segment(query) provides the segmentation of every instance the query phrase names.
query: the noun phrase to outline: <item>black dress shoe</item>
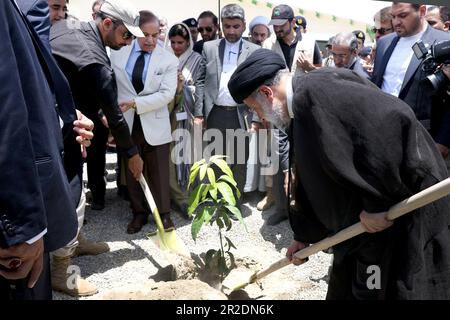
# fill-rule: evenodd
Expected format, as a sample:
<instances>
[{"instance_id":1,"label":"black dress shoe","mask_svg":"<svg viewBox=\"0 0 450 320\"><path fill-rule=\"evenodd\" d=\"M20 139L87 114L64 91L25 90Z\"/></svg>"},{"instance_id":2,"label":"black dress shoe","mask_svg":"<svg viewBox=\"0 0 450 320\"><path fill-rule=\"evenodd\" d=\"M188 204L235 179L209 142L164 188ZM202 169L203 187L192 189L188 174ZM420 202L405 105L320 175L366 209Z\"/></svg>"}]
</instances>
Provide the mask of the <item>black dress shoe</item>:
<instances>
[{"instance_id":1,"label":"black dress shoe","mask_svg":"<svg viewBox=\"0 0 450 320\"><path fill-rule=\"evenodd\" d=\"M143 214L135 214L133 217L132 221L128 224L127 231L128 234L134 234L140 231L144 225L148 223L148 220L147 215Z\"/></svg>"},{"instance_id":2,"label":"black dress shoe","mask_svg":"<svg viewBox=\"0 0 450 320\"><path fill-rule=\"evenodd\" d=\"M90 206L91 210L97 210L99 211L104 209L105 207L105 203L103 202L95 202L93 201Z\"/></svg>"},{"instance_id":3,"label":"black dress shoe","mask_svg":"<svg viewBox=\"0 0 450 320\"><path fill-rule=\"evenodd\" d=\"M173 222L170 217L170 213L163 213L165 214L161 214L161 218L164 229L167 232L175 230L175 226L174 226Z\"/></svg>"}]
</instances>

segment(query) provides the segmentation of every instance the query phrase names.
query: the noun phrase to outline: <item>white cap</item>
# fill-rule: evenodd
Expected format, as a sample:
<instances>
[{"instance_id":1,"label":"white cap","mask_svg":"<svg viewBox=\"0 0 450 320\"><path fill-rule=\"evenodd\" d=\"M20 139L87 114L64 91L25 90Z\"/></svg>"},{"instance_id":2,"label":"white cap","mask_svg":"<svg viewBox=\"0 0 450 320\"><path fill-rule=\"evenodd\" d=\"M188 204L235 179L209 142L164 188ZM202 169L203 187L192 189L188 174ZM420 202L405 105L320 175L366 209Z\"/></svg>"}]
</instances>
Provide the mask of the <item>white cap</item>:
<instances>
[{"instance_id":1,"label":"white cap","mask_svg":"<svg viewBox=\"0 0 450 320\"><path fill-rule=\"evenodd\" d=\"M129 4L130 0L106 0L101 6L99 11L109 16L114 19L121 20L127 29L135 36L140 38L145 37L142 31L139 27L139 11Z\"/></svg>"},{"instance_id":2,"label":"white cap","mask_svg":"<svg viewBox=\"0 0 450 320\"><path fill-rule=\"evenodd\" d=\"M269 33L271 33L273 32L273 28L270 24L269 26L270 19L264 16L257 16L250 22L249 27L250 32L252 32L253 28L259 25L263 25L266 26L269 31Z\"/></svg>"}]
</instances>

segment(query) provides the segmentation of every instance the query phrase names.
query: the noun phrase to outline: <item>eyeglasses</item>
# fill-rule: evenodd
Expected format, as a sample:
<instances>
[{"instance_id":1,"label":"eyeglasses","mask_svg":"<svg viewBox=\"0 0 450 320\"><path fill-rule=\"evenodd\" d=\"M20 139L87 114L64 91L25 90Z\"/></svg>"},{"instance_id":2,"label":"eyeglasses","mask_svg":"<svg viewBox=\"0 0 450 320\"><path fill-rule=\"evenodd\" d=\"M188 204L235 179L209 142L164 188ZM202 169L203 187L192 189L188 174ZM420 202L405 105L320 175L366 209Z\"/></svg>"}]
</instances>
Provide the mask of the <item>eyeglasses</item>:
<instances>
[{"instance_id":1,"label":"eyeglasses","mask_svg":"<svg viewBox=\"0 0 450 320\"><path fill-rule=\"evenodd\" d=\"M333 52L331 53L334 59L337 59L342 60L346 58L347 58L348 54L337 54Z\"/></svg>"},{"instance_id":2,"label":"eyeglasses","mask_svg":"<svg viewBox=\"0 0 450 320\"><path fill-rule=\"evenodd\" d=\"M122 36L122 39L125 40L134 39L136 38L131 32L127 30L127 31L124 32Z\"/></svg>"},{"instance_id":3,"label":"eyeglasses","mask_svg":"<svg viewBox=\"0 0 450 320\"><path fill-rule=\"evenodd\" d=\"M377 32L383 35L393 30L392 28L373 28L372 31L373 33L377 33Z\"/></svg>"},{"instance_id":4,"label":"eyeglasses","mask_svg":"<svg viewBox=\"0 0 450 320\"><path fill-rule=\"evenodd\" d=\"M196 30L198 30L198 32L203 33L204 31L207 32L212 32L213 30L213 28L209 27L202 28L204 27L200 27Z\"/></svg>"}]
</instances>

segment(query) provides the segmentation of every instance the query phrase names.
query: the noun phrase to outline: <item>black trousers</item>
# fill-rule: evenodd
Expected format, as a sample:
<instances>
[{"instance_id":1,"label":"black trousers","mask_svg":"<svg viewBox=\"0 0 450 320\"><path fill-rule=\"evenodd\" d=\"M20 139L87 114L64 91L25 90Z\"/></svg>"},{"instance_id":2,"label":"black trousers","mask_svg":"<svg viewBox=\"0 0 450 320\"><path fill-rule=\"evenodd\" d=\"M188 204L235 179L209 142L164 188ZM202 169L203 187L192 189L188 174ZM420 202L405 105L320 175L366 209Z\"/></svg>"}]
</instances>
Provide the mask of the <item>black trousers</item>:
<instances>
[{"instance_id":1,"label":"black trousers","mask_svg":"<svg viewBox=\"0 0 450 320\"><path fill-rule=\"evenodd\" d=\"M246 135L244 144L239 144L239 140L227 138L226 130L229 129L235 130L242 129L239 120L238 114L236 108L227 109L220 106L214 106L209 115L207 121L207 129L218 129L222 135L223 140L222 149L222 154L230 157L226 161L232 161L229 165L232 171L239 190L242 195L245 186L247 169L247 164L249 153L249 146L250 136L246 131ZM215 173L217 179L223 174L220 169L215 168ZM233 149L233 153L229 151ZM215 154L219 154L216 151Z\"/></svg>"},{"instance_id":2,"label":"black trousers","mask_svg":"<svg viewBox=\"0 0 450 320\"><path fill-rule=\"evenodd\" d=\"M147 143L142 129L140 118L136 114L134 121L132 132L132 137L134 144L138 147L139 153L144 163L144 174L157 207L160 214L170 213L170 197L169 174L170 148L170 142L162 145L154 146ZM127 186L129 193L131 210L132 209L133 215L149 215L151 212L143 191L138 181L134 179L130 170L126 167L126 172Z\"/></svg>"},{"instance_id":3,"label":"black trousers","mask_svg":"<svg viewBox=\"0 0 450 320\"><path fill-rule=\"evenodd\" d=\"M392 298L393 285L391 280L393 271L392 258L394 241L392 227L382 232L371 234L363 234L350 241L357 245L348 251L345 249L347 244L343 243L342 246L333 246L334 256L326 300L384 300ZM379 288L369 287L379 275ZM376 272L374 268L378 268Z\"/></svg>"},{"instance_id":4,"label":"black trousers","mask_svg":"<svg viewBox=\"0 0 450 320\"><path fill-rule=\"evenodd\" d=\"M279 214L280 214L284 216L288 216L288 201L284 187L284 184L285 174L280 166L277 173L273 176L273 181L272 190L275 200L276 212L274 213Z\"/></svg>"},{"instance_id":5,"label":"black trousers","mask_svg":"<svg viewBox=\"0 0 450 320\"><path fill-rule=\"evenodd\" d=\"M100 203L104 203L106 188L106 182L104 173L106 164L106 155L107 141L109 133L109 129L104 126L98 116L91 117L91 119L94 123L94 131L93 129L94 136L91 142L91 146L87 148L87 166L88 186L91 191L94 202Z\"/></svg>"},{"instance_id":6,"label":"black trousers","mask_svg":"<svg viewBox=\"0 0 450 320\"><path fill-rule=\"evenodd\" d=\"M39 279L34 288L30 289L27 286L28 278L19 280L7 280L1 277L0 278L0 301L11 300L52 300L52 293L50 271L50 260L49 253L44 253L44 257L43 270Z\"/></svg>"}]
</instances>

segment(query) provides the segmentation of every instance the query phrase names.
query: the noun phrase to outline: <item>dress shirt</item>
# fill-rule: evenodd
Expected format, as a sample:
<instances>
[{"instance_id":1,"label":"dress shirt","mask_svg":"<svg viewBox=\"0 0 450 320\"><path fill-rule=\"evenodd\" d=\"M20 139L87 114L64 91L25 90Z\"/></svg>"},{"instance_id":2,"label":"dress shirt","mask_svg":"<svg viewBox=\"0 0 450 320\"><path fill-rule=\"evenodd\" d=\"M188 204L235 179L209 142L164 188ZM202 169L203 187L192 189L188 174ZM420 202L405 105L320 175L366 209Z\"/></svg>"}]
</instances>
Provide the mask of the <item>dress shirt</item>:
<instances>
[{"instance_id":1,"label":"dress shirt","mask_svg":"<svg viewBox=\"0 0 450 320\"><path fill-rule=\"evenodd\" d=\"M228 83L232 75L237 68L238 64L239 50L241 45L242 39L234 43L230 43L225 39L226 44L225 46L222 71L220 79L219 92L216 104L222 106L236 106L238 105L231 95L228 88Z\"/></svg>"},{"instance_id":2,"label":"dress shirt","mask_svg":"<svg viewBox=\"0 0 450 320\"><path fill-rule=\"evenodd\" d=\"M422 32L415 35L408 37L401 37L398 42L394 50L386 67L383 79L382 90L384 92L392 95L398 97L400 93L404 80L406 73L414 53L411 47L419 40L420 40L424 32Z\"/></svg>"},{"instance_id":3,"label":"dress shirt","mask_svg":"<svg viewBox=\"0 0 450 320\"><path fill-rule=\"evenodd\" d=\"M125 69L130 80L131 82L132 80L132 75L135 64L142 51L137 41L138 40L134 40L132 49ZM142 75L142 80L145 86L145 84L146 78L150 61L151 57L151 53L146 53L145 56L145 62L144 71Z\"/></svg>"}]
</instances>

